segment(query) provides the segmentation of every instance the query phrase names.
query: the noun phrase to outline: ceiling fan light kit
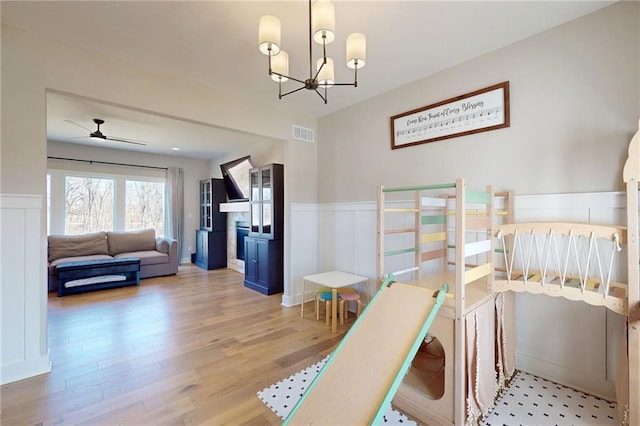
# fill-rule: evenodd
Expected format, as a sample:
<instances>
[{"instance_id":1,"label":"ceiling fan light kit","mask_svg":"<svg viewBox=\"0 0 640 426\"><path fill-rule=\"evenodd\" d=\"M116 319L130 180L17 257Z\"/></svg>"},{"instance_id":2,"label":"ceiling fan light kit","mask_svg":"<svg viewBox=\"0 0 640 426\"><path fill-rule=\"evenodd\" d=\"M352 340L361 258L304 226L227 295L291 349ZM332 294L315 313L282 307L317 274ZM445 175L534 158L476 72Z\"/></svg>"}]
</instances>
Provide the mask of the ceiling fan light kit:
<instances>
[{"instance_id":1,"label":"ceiling fan light kit","mask_svg":"<svg viewBox=\"0 0 640 426\"><path fill-rule=\"evenodd\" d=\"M100 130L100 125L104 124L104 120L98 119L93 119L94 122L97 126L97 130L91 133L90 132L90 137L95 139L96 138L102 139L105 140L107 139L105 135L104 136Z\"/></svg>"},{"instance_id":2,"label":"ceiling fan light kit","mask_svg":"<svg viewBox=\"0 0 640 426\"><path fill-rule=\"evenodd\" d=\"M360 33L353 33L346 38L346 63L347 67L354 70L354 83L335 83L333 61L326 53L326 46L335 40L335 8L331 0L317 0L314 4L309 0L309 78L305 80L289 76L289 58L288 53L280 49L281 33L280 21L276 17L269 15L261 16L259 23L259 50L269 58L269 65L268 72L272 79L279 83L279 99L290 94L306 89L315 91L326 104L327 100L327 89L333 86L350 86L357 87L357 71L366 64L366 37ZM313 67L313 57L312 44L313 40L322 46L323 54L316 62L315 74ZM302 86L288 92L282 93L282 83L290 79L302 84ZM317 89L324 88L324 95Z\"/></svg>"}]
</instances>

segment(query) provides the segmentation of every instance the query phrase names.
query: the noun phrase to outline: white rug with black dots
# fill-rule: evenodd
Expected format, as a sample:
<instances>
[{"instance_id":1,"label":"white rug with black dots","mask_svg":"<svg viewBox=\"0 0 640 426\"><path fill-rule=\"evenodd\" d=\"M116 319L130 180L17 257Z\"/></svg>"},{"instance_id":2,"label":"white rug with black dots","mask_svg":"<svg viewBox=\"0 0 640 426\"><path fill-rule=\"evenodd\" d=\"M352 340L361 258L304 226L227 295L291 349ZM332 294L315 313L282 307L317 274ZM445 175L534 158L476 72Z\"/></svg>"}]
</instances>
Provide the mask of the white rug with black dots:
<instances>
[{"instance_id":1,"label":"white rug with black dots","mask_svg":"<svg viewBox=\"0 0 640 426\"><path fill-rule=\"evenodd\" d=\"M603 426L619 424L616 408L616 404L572 389L524 372L518 371L508 386L497 400L493 409L482 422L482 426L573 426L592 425ZM280 418L284 419L291 411L305 390L328 359L327 358L281 381L258 392L259 399ZM417 425L417 423L390 407L384 418L385 424L402 425Z\"/></svg>"},{"instance_id":2,"label":"white rug with black dots","mask_svg":"<svg viewBox=\"0 0 640 426\"><path fill-rule=\"evenodd\" d=\"M616 404L572 389L524 372L518 371L495 405L491 413L486 416L483 423L484 426L521 425L551 426L556 425L562 426L597 425L619 425Z\"/></svg>"},{"instance_id":3,"label":"white rug with black dots","mask_svg":"<svg viewBox=\"0 0 640 426\"><path fill-rule=\"evenodd\" d=\"M328 359L328 357L321 361L308 367L277 383L258 392L258 396L262 402L274 412L279 418L284 419L291 411L308 386ZM388 424L416 425L416 423L410 420L405 416L390 407L388 411L383 418L384 422Z\"/></svg>"}]
</instances>

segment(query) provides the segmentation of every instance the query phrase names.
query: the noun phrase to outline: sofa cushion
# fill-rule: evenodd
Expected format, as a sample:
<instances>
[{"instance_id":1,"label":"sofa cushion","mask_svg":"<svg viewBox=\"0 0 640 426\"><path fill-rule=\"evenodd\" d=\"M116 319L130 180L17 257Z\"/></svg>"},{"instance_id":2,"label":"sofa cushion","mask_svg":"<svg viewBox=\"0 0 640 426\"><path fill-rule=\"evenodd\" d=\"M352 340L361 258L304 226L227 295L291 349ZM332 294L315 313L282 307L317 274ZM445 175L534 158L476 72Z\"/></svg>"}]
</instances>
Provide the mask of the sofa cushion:
<instances>
[{"instance_id":1,"label":"sofa cushion","mask_svg":"<svg viewBox=\"0 0 640 426\"><path fill-rule=\"evenodd\" d=\"M152 250L155 250L156 245L155 230L153 229L146 229L146 230L122 232L107 232L107 236L109 252L112 256L122 253L129 252Z\"/></svg>"},{"instance_id":2,"label":"sofa cushion","mask_svg":"<svg viewBox=\"0 0 640 426\"><path fill-rule=\"evenodd\" d=\"M106 237L107 233L103 231L100 232L80 235L52 235L48 237L48 258L49 262L62 258L91 255L109 255L109 249Z\"/></svg>"},{"instance_id":3,"label":"sofa cushion","mask_svg":"<svg viewBox=\"0 0 640 426\"><path fill-rule=\"evenodd\" d=\"M83 261L88 260L97 260L112 259L113 257L109 255L91 255L87 256L76 256L59 258L49 263L49 274L55 274L56 266L62 263L71 262Z\"/></svg>"},{"instance_id":4,"label":"sofa cushion","mask_svg":"<svg viewBox=\"0 0 640 426\"><path fill-rule=\"evenodd\" d=\"M133 258L139 258L141 266L167 263L169 262L169 258L168 254L162 253L154 250L152 251L147 251L127 252L118 254L113 257L117 259L130 257Z\"/></svg>"}]
</instances>

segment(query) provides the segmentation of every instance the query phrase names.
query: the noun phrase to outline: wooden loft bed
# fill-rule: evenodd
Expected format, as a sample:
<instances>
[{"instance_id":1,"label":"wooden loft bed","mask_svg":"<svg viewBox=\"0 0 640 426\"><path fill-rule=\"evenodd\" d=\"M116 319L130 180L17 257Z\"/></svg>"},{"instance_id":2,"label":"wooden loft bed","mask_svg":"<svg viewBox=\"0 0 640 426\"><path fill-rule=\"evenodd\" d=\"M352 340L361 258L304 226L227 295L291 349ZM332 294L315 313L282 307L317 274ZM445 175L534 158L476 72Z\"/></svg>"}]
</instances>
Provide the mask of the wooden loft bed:
<instances>
[{"instance_id":1,"label":"wooden loft bed","mask_svg":"<svg viewBox=\"0 0 640 426\"><path fill-rule=\"evenodd\" d=\"M626 425L640 425L640 299L638 233L638 182L640 178L640 129L631 139L622 177L626 185L626 226L616 226L558 222L507 224L496 228L495 235L502 243L504 272L495 276L492 290L497 293L508 291L542 294L604 307L626 318L627 327L619 349L616 378L616 392L620 424ZM626 260L624 256L623 246L626 246ZM626 281L617 277L626 275Z\"/></svg>"},{"instance_id":2,"label":"wooden loft bed","mask_svg":"<svg viewBox=\"0 0 640 426\"><path fill-rule=\"evenodd\" d=\"M378 277L382 280L400 281L404 284L436 290L444 283L450 284L450 292L429 330L425 352L429 351L428 345L432 344L438 356L432 357L430 353L417 355L393 401L394 407L420 421L429 424L461 424L478 419L488 411L496 395L515 371L514 306L512 294L505 293L497 298L491 291L493 274L492 255L494 251L492 233L494 222L501 218L511 222L513 210L511 193L494 194L490 186L483 191L467 190L464 179L458 179L455 183L396 188L380 187L378 191ZM503 202L506 210L495 209L496 198ZM496 369L499 373L496 381Z\"/></svg>"}]
</instances>

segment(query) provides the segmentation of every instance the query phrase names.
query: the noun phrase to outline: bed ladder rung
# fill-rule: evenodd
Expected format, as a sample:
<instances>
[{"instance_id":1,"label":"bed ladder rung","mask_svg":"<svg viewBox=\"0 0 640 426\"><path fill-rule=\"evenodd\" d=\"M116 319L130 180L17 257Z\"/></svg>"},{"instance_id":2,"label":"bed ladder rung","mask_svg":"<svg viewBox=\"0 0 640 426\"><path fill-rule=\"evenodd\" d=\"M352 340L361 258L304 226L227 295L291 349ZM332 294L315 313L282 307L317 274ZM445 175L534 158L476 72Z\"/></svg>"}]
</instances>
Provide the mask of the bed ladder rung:
<instances>
[{"instance_id":1,"label":"bed ladder rung","mask_svg":"<svg viewBox=\"0 0 640 426\"><path fill-rule=\"evenodd\" d=\"M423 234L421 238L422 243L437 242L446 240L446 233L444 232L437 232L433 233Z\"/></svg>"},{"instance_id":2,"label":"bed ladder rung","mask_svg":"<svg viewBox=\"0 0 640 426\"><path fill-rule=\"evenodd\" d=\"M473 203L490 204L492 200L491 199L491 194L485 191L481 191L467 190L465 195L467 203Z\"/></svg>"},{"instance_id":3,"label":"bed ladder rung","mask_svg":"<svg viewBox=\"0 0 640 426\"><path fill-rule=\"evenodd\" d=\"M492 263L486 263L484 264L464 272L464 283L465 285L490 274L492 270Z\"/></svg>"},{"instance_id":4,"label":"bed ladder rung","mask_svg":"<svg viewBox=\"0 0 640 426\"><path fill-rule=\"evenodd\" d=\"M446 222L446 216L442 215L423 215L421 218L421 223L424 225L434 225L445 224Z\"/></svg>"},{"instance_id":5,"label":"bed ladder rung","mask_svg":"<svg viewBox=\"0 0 640 426\"><path fill-rule=\"evenodd\" d=\"M388 251L384 253L384 256L390 256L399 254L415 252L416 250L415 246L414 248L409 248L396 250Z\"/></svg>"},{"instance_id":6,"label":"bed ladder rung","mask_svg":"<svg viewBox=\"0 0 640 426\"><path fill-rule=\"evenodd\" d=\"M386 235L392 234L407 233L416 232L419 230L416 228L397 228L399 229L395 229L385 230L384 233Z\"/></svg>"},{"instance_id":7,"label":"bed ladder rung","mask_svg":"<svg viewBox=\"0 0 640 426\"><path fill-rule=\"evenodd\" d=\"M466 216L487 216L487 212L485 211L472 210L468 210L464 212ZM450 216L455 216L456 212L455 210L448 210L447 215Z\"/></svg>"},{"instance_id":8,"label":"bed ladder rung","mask_svg":"<svg viewBox=\"0 0 640 426\"><path fill-rule=\"evenodd\" d=\"M395 279L395 276L400 275L407 273L418 271L419 268L417 267L410 267L412 268L402 269L404 270L395 271L387 275L388 278L389 276L392 281L396 280Z\"/></svg>"},{"instance_id":9,"label":"bed ladder rung","mask_svg":"<svg viewBox=\"0 0 640 426\"><path fill-rule=\"evenodd\" d=\"M437 249L435 250L423 252L421 254L421 261L423 262L427 261L446 257L446 253L445 249Z\"/></svg>"},{"instance_id":10,"label":"bed ladder rung","mask_svg":"<svg viewBox=\"0 0 640 426\"><path fill-rule=\"evenodd\" d=\"M467 219L466 230L478 229L479 228L484 228L486 229L491 227L491 223L492 218L488 216L472 216Z\"/></svg>"},{"instance_id":11,"label":"bed ladder rung","mask_svg":"<svg viewBox=\"0 0 640 426\"><path fill-rule=\"evenodd\" d=\"M385 214L386 213L415 213L419 211L418 209L412 208L388 208L384 209Z\"/></svg>"}]
</instances>

